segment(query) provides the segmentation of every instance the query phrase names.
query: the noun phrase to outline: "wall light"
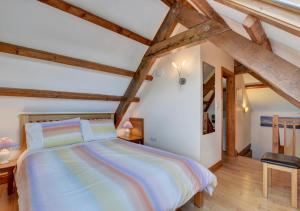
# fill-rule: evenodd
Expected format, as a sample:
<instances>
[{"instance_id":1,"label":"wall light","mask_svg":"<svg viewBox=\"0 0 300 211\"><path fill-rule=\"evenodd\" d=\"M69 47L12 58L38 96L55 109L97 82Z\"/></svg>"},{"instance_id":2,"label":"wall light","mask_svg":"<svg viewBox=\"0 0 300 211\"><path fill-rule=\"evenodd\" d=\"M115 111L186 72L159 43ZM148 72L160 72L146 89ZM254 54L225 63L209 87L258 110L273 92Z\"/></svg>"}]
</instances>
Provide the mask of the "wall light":
<instances>
[{"instance_id":1,"label":"wall light","mask_svg":"<svg viewBox=\"0 0 300 211\"><path fill-rule=\"evenodd\" d=\"M180 65L178 65L174 62L172 62L172 65L176 70L178 74L178 81L180 86L186 84L186 79L187 78L183 77L183 72L182 70L185 64L185 60L184 59Z\"/></svg>"},{"instance_id":2,"label":"wall light","mask_svg":"<svg viewBox=\"0 0 300 211\"><path fill-rule=\"evenodd\" d=\"M244 112L247 113L249 111L249 107L248 106L244 106L246 107L243 107Z\"/></svg>"}]
</instances>

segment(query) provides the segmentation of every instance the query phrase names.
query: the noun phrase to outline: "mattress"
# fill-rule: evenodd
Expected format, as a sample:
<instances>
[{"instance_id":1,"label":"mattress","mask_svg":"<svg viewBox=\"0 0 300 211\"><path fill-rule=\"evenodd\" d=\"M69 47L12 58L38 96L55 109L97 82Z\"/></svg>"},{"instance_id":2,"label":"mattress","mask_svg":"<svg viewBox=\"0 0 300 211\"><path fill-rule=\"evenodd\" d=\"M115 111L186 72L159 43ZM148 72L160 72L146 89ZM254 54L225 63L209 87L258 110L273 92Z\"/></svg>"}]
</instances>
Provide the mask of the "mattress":
<instances>
[{"instance_id":1,"label":"mattress","mask_svg":"<svg viewBox=\"0 0 300 211\"><path fill-rule=\"evenodd\" d=\"M108 211L130 210L134 211L153 210L174 210L187 202L196 192L206 190L212 192L217 183L214 174L197 162L188 158L161 150L116 139L107 141L97 141L29 152L25 152L19 159L15 176L19 198L19 211L26 211L91 211L101 210Z\"/></svg>"}]
</instances>

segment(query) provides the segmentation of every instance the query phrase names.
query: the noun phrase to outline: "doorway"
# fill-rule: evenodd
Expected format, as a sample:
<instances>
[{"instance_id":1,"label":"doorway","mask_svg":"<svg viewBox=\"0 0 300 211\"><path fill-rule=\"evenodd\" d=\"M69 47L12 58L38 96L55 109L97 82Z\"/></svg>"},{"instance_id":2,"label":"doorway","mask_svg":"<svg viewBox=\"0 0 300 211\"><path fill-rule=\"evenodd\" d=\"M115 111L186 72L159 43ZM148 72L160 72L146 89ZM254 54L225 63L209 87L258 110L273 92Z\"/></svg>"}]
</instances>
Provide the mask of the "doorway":
<instances>
[{"instance_id":1,"label":"doorway","mask_svg":"<svg viewBox=\"0 0 300 211\"><path fill-rule=\"evenodd\" d=\"M236 156L237 154L235 148L235 124L236 120L235 107L236 109L235 100L235 77L234 73L223 67L222 68L222 84L224 78L226 82L225 88L224 86L225 93L225 95L223 90L222 93L222 99L224 99L225 103L225 108L224 113L226 111L224 120L223 125L225 125L225 136L224 138L226 139L225 144L226 155L232 157ZM222 143L222 147L223 149L223 145Z\"/></svg>"}]
</instances>

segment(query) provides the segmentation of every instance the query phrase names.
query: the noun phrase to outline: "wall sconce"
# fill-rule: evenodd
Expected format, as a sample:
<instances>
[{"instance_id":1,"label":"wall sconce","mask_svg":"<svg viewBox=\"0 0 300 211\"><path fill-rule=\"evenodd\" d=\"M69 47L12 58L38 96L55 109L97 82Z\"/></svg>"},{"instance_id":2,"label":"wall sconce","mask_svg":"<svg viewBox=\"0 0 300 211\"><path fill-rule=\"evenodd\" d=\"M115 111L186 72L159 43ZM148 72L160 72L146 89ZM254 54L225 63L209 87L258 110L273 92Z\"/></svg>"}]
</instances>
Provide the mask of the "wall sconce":
<instances>
[{"instance_id":1,"label":"wall sconce","mask_svg":"<svg viewBox=\"0 0 300 211\"><path fill-rule=\"evenodd\" d=\"M249 110L249 107L247 106L243 106L243 109L246 114Z\"/></svg>"},{"instance_id":2,"label":"wall sconce","mask_svg":"<svg viewBox=\"0 0 300 211\"><path fill-rule=\"evenodd\" d=\"M185 60L179 65L178 65L174 62L172 62L172 65L176 70L178 74L178 81L180 86L186 84L186 78L183 77L182 68L184 67L185 61Z\"/></svg>"}]
</instances>

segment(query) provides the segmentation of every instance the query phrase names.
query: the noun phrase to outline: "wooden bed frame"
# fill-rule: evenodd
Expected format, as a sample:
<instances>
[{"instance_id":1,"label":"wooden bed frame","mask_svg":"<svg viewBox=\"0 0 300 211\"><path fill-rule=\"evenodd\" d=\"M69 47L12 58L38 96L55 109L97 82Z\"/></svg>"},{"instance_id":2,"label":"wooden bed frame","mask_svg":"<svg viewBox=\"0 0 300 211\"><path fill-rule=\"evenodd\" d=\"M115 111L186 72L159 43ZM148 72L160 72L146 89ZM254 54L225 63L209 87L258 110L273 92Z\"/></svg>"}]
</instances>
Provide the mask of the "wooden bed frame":
<instances>
[{"instance_id":1,"label":"wooden bed frame","mask_svg":"<svg viewBox=\"0 0 300 211\"><path fill-rule=\"evenodd\" d=\"M42 113L40 114L20 114L20 147L22 151L26 149L27 148L26 143L25 123L43 122L54 121L69 119L81 117L79 118L87 120L98 119L110 119L114 120L114 113L48 113L44 114ZM194 195L193 201L195 206L197 207L201 207L203 203L203 192L199 192Z\"/></svg>"}]
</instances>

